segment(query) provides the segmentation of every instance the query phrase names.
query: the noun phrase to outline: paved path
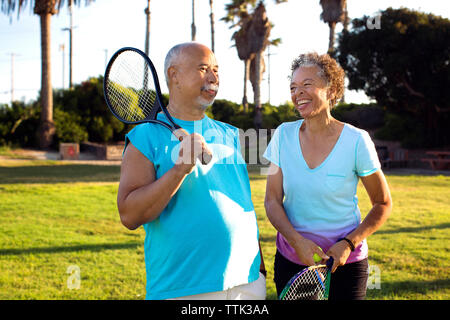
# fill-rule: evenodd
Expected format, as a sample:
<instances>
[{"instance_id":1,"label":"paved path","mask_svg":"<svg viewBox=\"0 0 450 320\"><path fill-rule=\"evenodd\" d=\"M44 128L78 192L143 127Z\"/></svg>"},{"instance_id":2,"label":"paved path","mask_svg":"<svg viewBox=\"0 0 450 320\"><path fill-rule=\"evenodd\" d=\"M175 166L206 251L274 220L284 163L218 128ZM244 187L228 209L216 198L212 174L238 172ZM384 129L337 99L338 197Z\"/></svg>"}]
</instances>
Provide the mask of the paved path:
<instances>
[{"instance_id":1,"label":"paved path","mask_svg":"<svg viewBox=\"0 0 450 320\"><path fill-rule=\"evenodd\" d=\"M56 160L68 163L99 165L121 165L121 160L97 160L94 154L91 153L81 152L78 160L60 160L59 152L55 151L47 151L27 149L18 149L11 152L17 155L18 159L13 160L17 160L21 158L25 159L46 160ZM436 170L417 168L395 168L393 169L385 169L384 172L387 175L391 174L400 175L425 175L430 176L439 175L450 176L450 170ZM251 165L249 169L254 170L258 169L262 166L255 165ZM10 158L0 156L0 159L7 160Z\"/></svg>"}]
</instances>

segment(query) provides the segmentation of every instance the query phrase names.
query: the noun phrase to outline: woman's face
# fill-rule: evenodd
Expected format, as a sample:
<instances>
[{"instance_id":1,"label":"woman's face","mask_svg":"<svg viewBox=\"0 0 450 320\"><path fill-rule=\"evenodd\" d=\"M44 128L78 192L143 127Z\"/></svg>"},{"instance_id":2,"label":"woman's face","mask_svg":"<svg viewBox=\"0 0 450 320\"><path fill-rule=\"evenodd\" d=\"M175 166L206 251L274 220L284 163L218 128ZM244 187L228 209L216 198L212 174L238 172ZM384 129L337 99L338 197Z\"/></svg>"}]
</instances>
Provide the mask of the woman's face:
<instances>
[{"instance_id":1,"label":"woman's face","mask_svg":"<svg viewBox=\"0 0 450 320\"><path fill-rule=\"evenodd\" d=\"M315 66L304 66L295 70L292 76L290 87L291 99L295 107L302 117L306 119L328 111L329 109L329 105L328 88L325 80L321 78L318 74L320 71L319 67Z\"/></svg>"}]
</instances>

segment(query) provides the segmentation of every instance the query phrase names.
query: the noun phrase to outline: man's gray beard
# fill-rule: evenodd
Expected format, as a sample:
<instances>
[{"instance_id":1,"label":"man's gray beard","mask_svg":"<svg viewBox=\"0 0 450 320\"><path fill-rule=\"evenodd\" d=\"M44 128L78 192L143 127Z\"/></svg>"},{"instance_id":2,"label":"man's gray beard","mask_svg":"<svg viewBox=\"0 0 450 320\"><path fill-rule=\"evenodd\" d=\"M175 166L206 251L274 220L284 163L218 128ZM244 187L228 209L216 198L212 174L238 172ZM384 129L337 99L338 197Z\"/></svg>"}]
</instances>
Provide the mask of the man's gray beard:
<instances>
[{"instance_id":1,"label":"man's gray beard","mask_svg":"<svg viewBox=\"0 0 450 320\"><path fill-rule=\"evenodd\" d=\"M215 100L215 98L210 101L208 101L205 99L201 97L199 97L198 96L197 101L202 109L203 109L203 111L207 109L207 107L208 107L213 104L214 100Z\"/></svg>"}]
</instances>

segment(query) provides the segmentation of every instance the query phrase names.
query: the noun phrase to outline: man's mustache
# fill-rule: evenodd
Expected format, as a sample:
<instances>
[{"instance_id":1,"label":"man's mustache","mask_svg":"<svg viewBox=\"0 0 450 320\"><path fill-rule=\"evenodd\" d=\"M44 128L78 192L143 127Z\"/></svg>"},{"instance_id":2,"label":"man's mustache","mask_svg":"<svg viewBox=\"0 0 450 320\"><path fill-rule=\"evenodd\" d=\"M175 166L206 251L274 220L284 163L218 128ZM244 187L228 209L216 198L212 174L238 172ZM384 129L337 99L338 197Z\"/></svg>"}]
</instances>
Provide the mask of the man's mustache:
<instances>
[{"instance_id":1,"label":"man's mustache","mask_svg":"<svg viewBox=\"0 0 450 320\"><path fill-rule=\"evenodd\" d=\"M210 84L208 85L206 85L201 88L202 91L212 90L216 92L217 94L219 87L218 85Z\"/></svg>"}]
</instances>

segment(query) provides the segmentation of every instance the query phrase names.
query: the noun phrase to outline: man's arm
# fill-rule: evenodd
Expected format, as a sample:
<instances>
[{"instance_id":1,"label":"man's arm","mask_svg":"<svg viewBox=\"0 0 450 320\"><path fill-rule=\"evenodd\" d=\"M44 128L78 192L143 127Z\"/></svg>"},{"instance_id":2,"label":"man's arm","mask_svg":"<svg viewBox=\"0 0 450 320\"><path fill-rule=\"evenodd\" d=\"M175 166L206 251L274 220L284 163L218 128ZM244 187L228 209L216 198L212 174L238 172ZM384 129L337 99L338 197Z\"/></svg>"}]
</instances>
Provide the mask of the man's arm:
<instances>
[{"instance_id":1,"label":"man's arm","mask_svg":"<svg viewBox=\"0 0 450 320\"><path fill-rule=\"evenodd\" d=\"M133 230L137 228L141 225L157 218L167 205L174 194L176 193L185 177L189 173L183 165L176 165L160 178L156 180L154 166L135 146L129 143L125 151L122 163L119 188L117 198L117 203L120 216L123 225L129 229Z\"/></svg>"}]
</instances>

